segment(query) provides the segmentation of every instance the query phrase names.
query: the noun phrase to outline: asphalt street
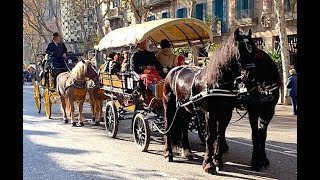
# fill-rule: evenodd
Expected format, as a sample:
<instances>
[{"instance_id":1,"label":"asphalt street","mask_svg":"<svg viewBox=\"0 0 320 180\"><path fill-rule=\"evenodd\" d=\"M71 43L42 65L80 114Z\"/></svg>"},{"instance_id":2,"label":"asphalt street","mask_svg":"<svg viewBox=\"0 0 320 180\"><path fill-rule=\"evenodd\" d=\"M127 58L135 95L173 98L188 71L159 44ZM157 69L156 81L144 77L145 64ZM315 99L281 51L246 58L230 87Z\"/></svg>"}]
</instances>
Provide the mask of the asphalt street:
<instances>
[{"instance_id":1,"label":"asphalt street","mask_svg":"<svg viewBox=\"0 0 320 180\"><path fill-rule=\"evenodd\" d=\"M267 155L270 161L270 166L260 172L253 172L249 166L252 152L251 131L247 117L236 123L229 125L227 131L227 141L229 145L229 152L222 157L225 163L224 171L220 171L218 175L210 175L205 173L202 168L202 162L204 154L204 147L200 142L197 133L188 133L195 159L191 162L181 157L176 157L172 163L165 162L162 153L163 147L161 135L153 133L152 140L147 152L140 152L135 146L130 126L131 118L120 121L117 138L113 139L107 136L103 127L92 126L89 120L91 116L88 102L85 106L85 117L87 121L84 127L73 127L62 122L59 104L53 105L52 111L53 115L52 119L47 119L43 107L41 113L37 113L33 97L33 86L26 84L23 87L23 178L27 180L53 179L96 179L178 179L297 179L297 121L296 116L291 115L291 106L277 105L275 116L269 125L266 149ZM238 119L240 115L234 114L232 121Z\"/></svg>"}]
</instances>

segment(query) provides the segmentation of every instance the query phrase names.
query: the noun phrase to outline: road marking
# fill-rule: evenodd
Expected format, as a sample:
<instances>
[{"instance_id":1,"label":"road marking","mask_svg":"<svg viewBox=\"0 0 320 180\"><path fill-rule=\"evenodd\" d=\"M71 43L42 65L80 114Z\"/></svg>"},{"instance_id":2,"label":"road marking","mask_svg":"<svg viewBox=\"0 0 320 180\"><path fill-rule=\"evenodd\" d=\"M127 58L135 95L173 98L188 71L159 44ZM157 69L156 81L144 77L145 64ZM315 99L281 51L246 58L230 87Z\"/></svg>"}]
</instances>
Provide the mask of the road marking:
<instances>
[{"instance_id":1,"label":"road marking","mask_svg":"<svg viewBox=\"0 0 320 180\"><path fill-rule=\"evenodd\" d=\"M298 156L296 155L285 152L280 151L268 148L264 148L267 150L273 152L278 153L289 156L296 157ZM254 145L247 143L234 140L227 139L227 141L229 141L240 144L247 145L252 147Z\"/></svg>"},{"instance_id":2,"label":"road marking","mask_svg":"<svg viewBox=\"0 0 320 180\"><path fill-rule=\"evenodd\" d=\"M266 145L279 148L291 151L297 151L294 149L292 149L284 147L279 146L266 143ZM285 150L285 152L286 152L286 151Z\"/></svg>"}]
</instances>

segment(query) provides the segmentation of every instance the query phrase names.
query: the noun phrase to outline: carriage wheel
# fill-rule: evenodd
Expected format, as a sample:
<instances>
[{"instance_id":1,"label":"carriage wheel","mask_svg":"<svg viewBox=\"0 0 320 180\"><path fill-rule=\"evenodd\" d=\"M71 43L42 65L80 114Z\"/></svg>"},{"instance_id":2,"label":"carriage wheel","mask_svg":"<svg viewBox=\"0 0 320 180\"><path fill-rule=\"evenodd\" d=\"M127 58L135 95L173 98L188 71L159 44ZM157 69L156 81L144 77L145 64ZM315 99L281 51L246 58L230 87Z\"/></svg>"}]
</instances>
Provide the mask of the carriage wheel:
<instances>
[{"instance_id":1,"label":"carriage wheel","mask_svg":"<svg viewBox=\"0 0 320 180\"><path fill-rule=\"evenodd\" d=\"M34 98L36 106L37 112L40 113L41 111L41 96L38 82L36 81L35 80L34 87Z\"/></svg>"},{"instance_id":2,"label":"carriage wheel","mask_svg":"<svg viewBox=\"0 0 320 180\"><path fill-rule=\"evenodd\" d=\"M52 118L51 117L51 106L52 104L50 98L50 94L49 89L45 89L44 94L44 100L45 112L48 119Z\"/></svg>"},{"instance_id":3,"label":"carriage wheel","mask_svg":"<svg viewBox=\"0 0 320 180\"><path fill-rule=\"evenodd\" d=\"M114 101L108 101L106 105L104 117L105 127L107 134L109 137L114 138L116 137L118 130L118 115L116 107Z\"/></svg>"},{"instance_id":4,"label":"carriage wheel","mask_svg":"<svg viewBox=\"0 0 320 180\"><path fill-rule=\"evenodd\" d=\"M140 113L139 113L134 116L133 125L133 132L135 144L137 145L138 149L142 151L142 152L147 151L150 141L150 130L149 126L148 121L144 119L144 115Z\"/></svg>"},{"instance_id":5,"label":"carriage wheel","mask_svg":"<svg viewBox=\"0 0 320 180\"><path fill-rule=\"evenodd\" d=\"M198 130L198 135L202 144L205 144L205 118L203 113L200 113L199 116L199 120L196 121L198 121L197 132Z\"/></svg>"}]
</instances>

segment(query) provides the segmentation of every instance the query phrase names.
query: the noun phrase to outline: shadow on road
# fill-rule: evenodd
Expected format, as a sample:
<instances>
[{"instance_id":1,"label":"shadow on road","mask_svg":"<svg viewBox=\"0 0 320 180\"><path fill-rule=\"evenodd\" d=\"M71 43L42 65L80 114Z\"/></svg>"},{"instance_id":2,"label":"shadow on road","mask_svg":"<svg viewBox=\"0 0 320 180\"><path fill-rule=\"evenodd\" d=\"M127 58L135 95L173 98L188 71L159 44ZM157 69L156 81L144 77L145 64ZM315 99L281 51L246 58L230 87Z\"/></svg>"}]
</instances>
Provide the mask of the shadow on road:
<instances>
[{"instance_id":1,"label":"shadow on road","mask_svg":"<svg viewBox=\"0 0 320 180\"><path fill-rule=\"evenodd\" d=\"M87 167L94 169L95 170L90 170L82 171L73 169L68 166L68 169L60 165L53 159L48 154L57 153L75 155L89 153L93 152L80 149L66 148L48 146L34 143L29 137L33 135L44 136L54 136L58 133L45 131L24 130L23 143L23 179L29 180L38 179L76 179L80 180L84 179L93 179L97 180L110 179L128 179L128 177L135 179L139 179L158 178L163 179L169 176L158 171L152 170L140 169L136 168L134 169L130 169L120 165L110 163L106 164L98 164L90 165L86 162L81 162L74 159L70 159L78 164L81 163Z\"/></svg>"}]
</instances>

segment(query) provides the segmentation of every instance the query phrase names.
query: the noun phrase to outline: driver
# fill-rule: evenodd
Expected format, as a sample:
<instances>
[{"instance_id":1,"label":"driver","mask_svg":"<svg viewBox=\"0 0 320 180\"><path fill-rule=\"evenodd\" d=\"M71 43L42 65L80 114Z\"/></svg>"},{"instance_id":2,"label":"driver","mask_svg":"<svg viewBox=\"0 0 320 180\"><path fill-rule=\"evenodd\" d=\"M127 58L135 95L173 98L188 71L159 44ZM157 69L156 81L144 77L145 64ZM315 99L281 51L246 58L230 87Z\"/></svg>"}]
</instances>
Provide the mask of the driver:
<instances>
[{"instance_id":1,"label":"driver","mask_svg":"<svg viewBox=\"0 0 320 180\"><path fill-rule=\"evenodd\" d=\"M66 67L64 60L65 57L66 59L67 49L64 43L62 41L61 43L61 38L59 34L56 31L54 34L53 32L53 37L52 41L48 44L46 51L46 53L50 55L52 59L54 68L55 67L57 66L60 67Z\"/></svg>"},{"instance_id":2,"label":"driver","mask_svg":"<svg viewBox=\"0 0 320 180\"><path fill-rule=\"evenodd\" d=\"M48 44L46 51L46 54L50 55L50 59L52 60L52 64L54 81L54 87L56 87L56 78L58 75L59 74L63 72L68 71L65 60L67 53L67 49L65 45L61 40L61 39L60 35L56 32L54 34L53 32L53 37L52 41ZM59 67L59 69L55 69L58 67Z\"/></svg>"}]
</instances>

